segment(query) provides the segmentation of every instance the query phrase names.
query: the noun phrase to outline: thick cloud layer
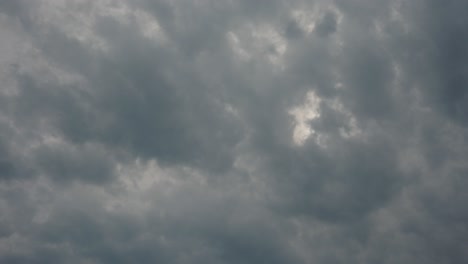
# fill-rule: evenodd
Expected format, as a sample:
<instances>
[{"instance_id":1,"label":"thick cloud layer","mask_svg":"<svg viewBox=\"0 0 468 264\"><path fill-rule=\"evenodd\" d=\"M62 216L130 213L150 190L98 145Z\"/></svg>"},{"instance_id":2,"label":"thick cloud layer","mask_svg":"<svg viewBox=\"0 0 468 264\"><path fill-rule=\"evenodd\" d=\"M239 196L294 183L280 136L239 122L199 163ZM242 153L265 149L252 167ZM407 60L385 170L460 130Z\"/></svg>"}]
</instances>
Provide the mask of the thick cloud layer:
<instances>
[{"instance_id":1,"label":"thick cloud layer","mask_svg":"<svg viewBox=\"0 0 468 264\"><path fill-rule=\"evenodd\" d=\"M88 0L3 0L0 5L0 263L392 263L468 263L468 89L468 2L459 0L384 1L358 0L277 1Z\"/></svg>"}]
</instances>

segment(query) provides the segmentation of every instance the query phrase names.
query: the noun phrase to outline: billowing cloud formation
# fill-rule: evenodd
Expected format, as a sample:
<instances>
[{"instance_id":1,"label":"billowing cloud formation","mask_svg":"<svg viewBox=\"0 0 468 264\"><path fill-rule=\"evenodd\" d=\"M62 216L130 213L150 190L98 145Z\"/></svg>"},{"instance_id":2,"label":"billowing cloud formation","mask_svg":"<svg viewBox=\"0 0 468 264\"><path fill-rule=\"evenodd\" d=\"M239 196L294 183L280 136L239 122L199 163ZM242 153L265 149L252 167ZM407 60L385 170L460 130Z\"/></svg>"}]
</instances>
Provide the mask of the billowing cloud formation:
<instances>
[{"instance_id":1,"label":"billowing cloud formation","mask_svg":"<svg viewBox=\"0 0 468 264\"><path fill-rule=\"evenodd\" d=\"M468 117L468 23L468 2L459 0L440 1L302 0L285 1L79 0L0 1L0 263L388 263L468 263Z\"/></svg>"}]
</instances>

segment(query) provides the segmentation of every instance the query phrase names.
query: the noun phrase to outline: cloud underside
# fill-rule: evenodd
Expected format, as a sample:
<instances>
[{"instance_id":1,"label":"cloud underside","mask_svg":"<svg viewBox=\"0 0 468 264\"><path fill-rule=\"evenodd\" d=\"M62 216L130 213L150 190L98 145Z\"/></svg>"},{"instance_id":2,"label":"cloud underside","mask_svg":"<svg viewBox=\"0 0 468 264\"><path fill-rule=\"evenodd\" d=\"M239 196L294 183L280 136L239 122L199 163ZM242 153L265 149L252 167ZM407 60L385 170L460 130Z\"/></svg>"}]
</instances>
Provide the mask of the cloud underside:
<instances>
[{"instance_id":1,"label":"cloud underside","mask_svg":"<svg viewBox=\"0 0 468 264\"><path fill-rule=\"evenodd\" d=\"M468 141L468 15L468 2L459 0L391 1L378 0L256 1L109 0L35 1L10 0L0 1L0 263L386 263L468 263Z\"/></svg>"}]
</instances>

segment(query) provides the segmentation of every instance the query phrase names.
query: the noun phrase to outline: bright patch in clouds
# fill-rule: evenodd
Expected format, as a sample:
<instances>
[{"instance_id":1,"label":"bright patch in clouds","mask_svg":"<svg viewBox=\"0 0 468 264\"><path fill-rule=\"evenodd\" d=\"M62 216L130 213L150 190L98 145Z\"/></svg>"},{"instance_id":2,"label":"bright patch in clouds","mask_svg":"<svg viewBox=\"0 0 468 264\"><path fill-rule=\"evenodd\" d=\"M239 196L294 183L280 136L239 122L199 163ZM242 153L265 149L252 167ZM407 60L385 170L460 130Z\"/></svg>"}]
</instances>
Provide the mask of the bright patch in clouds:
<instances>
[{"instance_id":1,"label":"bright patch in clouds","mask_svg":"<svg viewBox=\"0 0 468 264\"><path fill-rule=\"evenodd\" d=\"M302 105L291 108L288 112L294 119L293 135L292 136L293 140L296 145L303 145L309 136L316 132L310 127L310 121L320 117L320 113L319 112L321 99L312 91L307 93L305 101Z\"/></svg>"}]
</instances>

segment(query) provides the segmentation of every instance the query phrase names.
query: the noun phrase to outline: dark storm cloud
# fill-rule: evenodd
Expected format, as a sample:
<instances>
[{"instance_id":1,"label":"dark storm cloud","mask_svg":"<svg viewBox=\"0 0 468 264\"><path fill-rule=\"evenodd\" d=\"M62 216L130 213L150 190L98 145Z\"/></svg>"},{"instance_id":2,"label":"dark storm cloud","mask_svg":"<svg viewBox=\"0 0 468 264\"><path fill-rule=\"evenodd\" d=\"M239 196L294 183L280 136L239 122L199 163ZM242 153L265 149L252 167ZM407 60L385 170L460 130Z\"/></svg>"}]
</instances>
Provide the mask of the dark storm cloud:
<instances>
[{"instance_id":1,"label":"dark storm cloud","mask_svg":"<svg viewBox=\"0 0 468 264\"><path fill-rule=\"evenodd\" d=\"M38 115L44 116L57 125L59 132L69 140L78 143L89 141L103 141L107 144L135 151L137 156L156 157L162 162L174 163L185 162L191 165L209 167L216 170L225 169L230 163L229 151L238 140L243 128L234 127L236 120L227 112L222 101L215 101L210 99L222 96L222 92L201 80L193 62L168 48L157 47L137 33L133 25L123 26L113 18L103 17L96 22L96 31L101 33L111 43L108 54L93 53L81 44L55 29L32 28L38 31L47 30L47 36L39 35L35 40L41 49L57 66L83 75L87 78L84 84L73 84L68 87L53 87L59 84L41 82L40 77L27 75L18 77L20 93L30 96L21 96L13 107L28 119ZM86 87L74 87L81 85Z\"/></svg>"},{"instance_id":2,"label":"dark storm cloud","mask_svg":"<svg viewBox=\"0 0 468 264\"><path fill-rule=\"evenodd\" d=\"M285 36L289 39L294 39L303 37L304 33L302 29L299 26L296 21L292 20L286 24L285 31Z\"/></svg>"},{"instance_id":3,"label":"dark storm cloud","mask_svg":"<svg viewBox=\"0 0 468 264\"><path fill-rule=\"evenodd\" d=\"M457 122L466 123L466 102L467 95L464 87L468 77L467 66L468 60L466 46L468 40L466 27L467 19L464 14L468 4L462 1L449 1L443 5L434 1L428 1L426 5L407 5L407 11L403 13L411 27L409 32L401 37L401 42L406 46L402 47L397 43L395 53L402 57L402 68L407 72L410 83L421 90L421 94L428 106L431 107Z\"/></svg>"},{"instance_id":4,"label":"dark storm cloud","mask_svg":"<svg viewBox=\"0 0 468 264\"><path fill-rule=\"evenodd\" d=\"M0 79L2 84L0 98L0 263L133 263L137 262L190 263L465 263L468 259L466 194L467 180L466 75L467 5L462 1L337 1L103 1L0 1Z\"/></svg>"},{"instance_id":5,"label":"dark storm cloud","mask_svg":"<svg viewBox=\"0 0 468 264\"><path fill-rule=\"evenodd\" d=\"M337 19L336 14L335 14L331 12L326 12L320 20L319 20L315 30L318 35L321 36L326 36L335 32L336 31L337 23Z\"/></svg>"}]
</instances>

